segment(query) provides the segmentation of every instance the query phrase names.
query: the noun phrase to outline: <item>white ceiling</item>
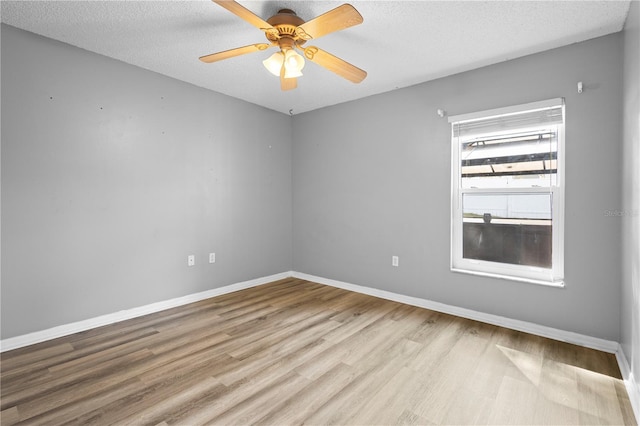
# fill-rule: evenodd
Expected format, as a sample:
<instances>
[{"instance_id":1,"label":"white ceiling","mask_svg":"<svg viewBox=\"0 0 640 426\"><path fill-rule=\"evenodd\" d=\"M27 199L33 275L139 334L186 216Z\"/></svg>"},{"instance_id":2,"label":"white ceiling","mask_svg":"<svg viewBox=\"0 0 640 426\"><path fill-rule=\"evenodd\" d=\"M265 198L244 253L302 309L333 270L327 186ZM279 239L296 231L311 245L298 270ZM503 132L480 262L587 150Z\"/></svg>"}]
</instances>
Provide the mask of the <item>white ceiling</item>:
<instances>
[{"instance_id":1,"label":"white ceiling","mask_svg":"<svg viewBox=\"0 0 640 426\"><path fill-rule=\"evenodd\" d=\"M265 41L264 33L209 0L177 1L3 1L1 7L1 22L150 70L287 114L291 111L295 114L380 93L622 30L631 0L587 1L518 1L350 1L363 17L363 24L309 42L367 71L368 77L360 84L354 84L309 61L295 91L281 92L278 78L268 73L261 64L274 50L254 53L211 64L201 63L198 56ZM294 1L288 0L240 1L242 5L266 20L282 8L292 8L303 20L309 20L339 5L344 1Z\"/></svg>"}]
</instances>

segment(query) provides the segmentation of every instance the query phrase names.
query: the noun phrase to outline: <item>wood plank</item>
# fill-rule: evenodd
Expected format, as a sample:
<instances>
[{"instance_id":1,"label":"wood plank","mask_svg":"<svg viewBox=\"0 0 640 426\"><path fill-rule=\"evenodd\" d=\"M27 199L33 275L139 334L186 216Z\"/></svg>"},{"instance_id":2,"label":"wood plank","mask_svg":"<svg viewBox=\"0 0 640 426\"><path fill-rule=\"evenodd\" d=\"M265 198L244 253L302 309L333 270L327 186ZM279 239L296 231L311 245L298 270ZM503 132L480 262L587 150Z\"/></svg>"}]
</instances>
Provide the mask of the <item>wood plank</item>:
<instances>
[{"instance_id":1,"label":"wood plank","mask_svg":"<svg viewBox=\"0 0 640 426\"><path fill-rule=\"evenodd\" d=\"M278 401L282 395L297 394L300 390L309 385L309 380L292 371L270 382L257 393L254 388L247 386L242 386L235 394L237 402L220 414L211 417L210 404L200 410L190 410L187 416L171 419L168 424L201 424L206 423L219 425L224 424L253 424L265 413L271 412L275 406L274 401Z\"/></svg>"},{"instance_id":2,"label":"wood plank","mask_svg":"<svg viewBox=\"0 0 640 426\"><path fill-rule=\"evenodd\" d=\"M339 363L334 367L317 379L312 381L305 387L295 394L283 395L283 401L274 405L266 414L256 420L253 424L264 425L281 425L300 424L309 416L314 413L356 377L357 373L356 369L343 363Z\"/></svg>"},{"instance_id":3,"label":"wood plank","mask_svg":"<svg viewBox=\"0 0 640 426\"><path fill-rule=\"evenodd\" d=\"M2 354L2 361L1 365L2 373L2 380L6 379L4 372L16 370L20 367L27 366L27 368L34 364L61 354L66 354L73 351L75 349L70 343L64 343L49 347L41 347L39 346L31 351L18 355L11 351Z\"/></svg>"},{"instance_id":4,"label":"wood plank","mask_svg":"<svg viewBox=\"0 0 640 426\"><path fill-rule=\"evenodd\" d=\"M19 422L20 419L17 407L13 406L0 412L0 424L7 426L13 425Z\"/></svg>"}]
</instances>

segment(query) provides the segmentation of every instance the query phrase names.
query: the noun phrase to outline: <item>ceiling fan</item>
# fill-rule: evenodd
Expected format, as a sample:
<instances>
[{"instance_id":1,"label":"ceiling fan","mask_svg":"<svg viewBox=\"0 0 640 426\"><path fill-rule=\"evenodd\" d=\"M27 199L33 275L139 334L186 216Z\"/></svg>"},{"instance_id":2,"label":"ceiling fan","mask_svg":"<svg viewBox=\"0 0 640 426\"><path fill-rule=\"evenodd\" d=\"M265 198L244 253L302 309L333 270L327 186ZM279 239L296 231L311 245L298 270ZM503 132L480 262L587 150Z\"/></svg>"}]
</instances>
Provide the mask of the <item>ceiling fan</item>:
<instances>
[{"instance_id":1,"label":"ceiling fan","mask_svg":"<svg viewBox=\"0 0 640 426\"><path fill-rule=\"evenodd\" d=\"M280 77L281 90L291 90L297 88L297 77L303 76L301 71L305 63L305 58L329 70L354 83L359 83L368 75L365 71L315 46L303 47L307 41L321 37L330 33L345 29L363 23L363 18L354 7L348 4L344 4L309 21L305 21L296 15L294 11L289 9L282 9L276 14L265 21L235 1L231 0L212 0L216 3L264 32L269 43L259 43L207 55L198 58L203 62L210 63L249 53L265 50L272 47L277 47L281 49L262 63L273 74ZM296 50L302 52L304 57L299 54Z\"/></svg>"}]
</instances>

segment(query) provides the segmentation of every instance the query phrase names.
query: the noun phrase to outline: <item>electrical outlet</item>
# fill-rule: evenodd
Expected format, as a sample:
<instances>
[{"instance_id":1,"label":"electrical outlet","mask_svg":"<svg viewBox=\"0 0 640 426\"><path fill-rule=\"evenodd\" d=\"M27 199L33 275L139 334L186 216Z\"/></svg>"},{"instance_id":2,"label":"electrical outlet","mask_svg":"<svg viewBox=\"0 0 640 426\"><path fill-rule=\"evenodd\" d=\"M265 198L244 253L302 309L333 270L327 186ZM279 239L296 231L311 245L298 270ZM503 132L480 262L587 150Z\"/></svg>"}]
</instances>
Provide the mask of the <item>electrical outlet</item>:
<instances>
[{"instance_id":1,"label":"electrical outlet","mask_svg":"<svg viewBox=\"0 0 640 426\"><path fill-rule=\"evenodd\" d=\"M397 256L392 256L392 266L397 267L399 266L399 257Z\"/></svg>"},{"instance_id":2,"label":"electrical outlet","mask_svg":"<svg viewBox=\"0 0 640 426\"><path fill-rule=\"evenodd\" d=\"M215 253L209 253L209 263L215 263L216 260Z\"/></svg>"},{"instance_id":3,"label":"electrical outlet","mask_svg":"<svg viewBox=\"0 0 640 426\"><path fill-rule=\"evenodd\" d=\"M188 258L188 266L194 266L195 264L195 255L189 255Z\"/></svg>"}]
</instances>

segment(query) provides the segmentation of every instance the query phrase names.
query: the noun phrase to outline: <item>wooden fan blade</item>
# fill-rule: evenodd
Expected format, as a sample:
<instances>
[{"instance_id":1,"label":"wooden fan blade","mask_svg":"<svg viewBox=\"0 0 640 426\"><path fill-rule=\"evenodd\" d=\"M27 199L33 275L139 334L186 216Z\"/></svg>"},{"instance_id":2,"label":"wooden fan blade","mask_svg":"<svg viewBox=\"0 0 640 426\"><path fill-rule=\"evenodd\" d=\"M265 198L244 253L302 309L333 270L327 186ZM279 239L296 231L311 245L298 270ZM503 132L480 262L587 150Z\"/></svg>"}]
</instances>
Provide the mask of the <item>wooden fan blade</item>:
<instances>
[{"instance_id":1,"label":"wooden fan blade","mask_svg":"<svg viewBox=\"0 0 640 426\"><path fill-rule=\"evenodd\" d=\"M297 79L295 78L290 78L284 79L286 78L281 78L281 90L285 91L290 90L296 89L297 87Z\"/></svg>"},{"instance_id":2,"label":"wooden fan blade","mask_svg":"<svg viewBox=\"0 0 640 426\"><path fill-rule=\"evenodd\" d=\"M286 78L284 77L285 73L285 70L284 63L281 68L280 75L281 90L285 91L290 90L297 88L297 79L295 78Z\"/></svg>"},{"instance_id":3,"label":"wooden fan blade","mask_svg":"<svg viewBox=\"0 0 640 426\"><path fill-rule=\"evenodd\" d=\"M367 72L327 52L314 46L311 46L306 48L300 48L303 50L305 58L306 58L329 70L354 83L360 83L367 76Z\"/></svg>"},{"instance_id":4,"label":"wooden fan blade","mask_svg":"<svg viewBox=\"0 0 640 426\"><path fill-rule=\"evenodd\" d=\"M296 28L296 35L305 40L316 39L330 33L361 24L363 22L363 18L355 8L349 4L344 4L301 25Z\"/></svg>"},{"instance_id":5,"label":"wooden fan blade","mask_svg":"<svg viewBox=\"0 0 640 426\"><path fill-rule=\"evenodd\" d=\"M264 43L258 43L260 44L255 44L237 48L208 55L203 56L198 59L206 63L210 63L230 58L237 56L254 52L264 50L273 45L271 45Z\"/></svg>"},{"instance_id":6,"label":"wooden fan blade","mask_svg":"<svg viewBox=\"0 0 640 426\"><path fill-rule=\"evenodd\" d=\"M263 30L270 29L274 29L274 27L270 24L246 8L235 1L231 0L211 0L215 3L221 6L256 27Z\"/></svg>"}]
</instances>

